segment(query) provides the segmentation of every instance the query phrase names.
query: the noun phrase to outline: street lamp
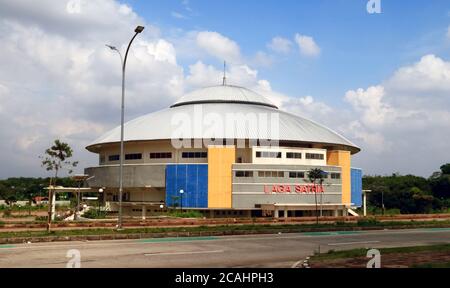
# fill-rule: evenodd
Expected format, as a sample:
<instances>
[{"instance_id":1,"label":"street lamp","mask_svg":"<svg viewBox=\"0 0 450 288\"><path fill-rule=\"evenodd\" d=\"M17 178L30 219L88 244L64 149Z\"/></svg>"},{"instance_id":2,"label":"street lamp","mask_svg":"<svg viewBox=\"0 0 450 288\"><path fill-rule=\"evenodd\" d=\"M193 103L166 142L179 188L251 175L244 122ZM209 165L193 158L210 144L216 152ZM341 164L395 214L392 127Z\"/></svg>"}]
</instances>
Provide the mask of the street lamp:
<instances>
[{"instance_id":1,"label":"street lamp","mask_svg":"<svg viewBox=\"0 0 450 288\"><path fill-rule=\"evenodd\" d=\"M179 192L181 196L181 212L183 212L183 198L184 190L181 189Z\"/></svg>"},{"instance_id":2,"label":"street lamp","mask_svg":"<svg viewBox=\"0 0 450 288\"><path fill-rule=\"evenodd\" d=\"M129 43L126 51L125 58L123 58L119 50L115 47L110 45L106 45L109 49L116 51L119 55L121 59L122 69L122 87L121 122L121 133L120 146L120 150L119 187L119 210L118 225L118 229L122 229L122 204L123 182L123 175L124 153L124 112L125 104L124 106L125 96L125 73L127 58L130 47L136 36L144 30L144 26L137 26L135 30L135 34L132 38Z\"/></svg>"}]
</instances>

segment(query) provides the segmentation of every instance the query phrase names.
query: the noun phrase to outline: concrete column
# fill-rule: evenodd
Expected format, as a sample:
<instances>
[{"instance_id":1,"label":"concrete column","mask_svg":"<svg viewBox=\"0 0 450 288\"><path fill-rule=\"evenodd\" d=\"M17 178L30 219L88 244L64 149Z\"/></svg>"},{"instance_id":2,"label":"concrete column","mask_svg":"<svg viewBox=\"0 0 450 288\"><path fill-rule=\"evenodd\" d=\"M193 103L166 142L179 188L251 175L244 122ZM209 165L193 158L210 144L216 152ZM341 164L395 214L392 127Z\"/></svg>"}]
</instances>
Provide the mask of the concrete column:
<instances>
[{"instance_id":1,"label":"concrete column","mask_svg":"<svg viewBox=\"0 0 450 288\"><path fill-rule=\"evenodd\" d=\"M142 208L142 220L145 220L146 218L146 206L143 205Z\"/></svg>"},{"instance_id":2,"label":"concrete column","mask_svg":"<svg viewBox=\"0 0 450 288\"><path fill-rule=\"evenodd\" d=\"M367 211L366 200L367 196L365 192L363 192L363 216L367 216Z\"/></svg>"},{"instance_id":3,"label":"concrete column","mask_svg":"<svg viewBox=\"0 0 450 288\"><path fill-rule=\"evenodd\" d=\"M56 220L55 219L55 215L56 209L55 210L56 204L56 193L57 192L53 191L52 198L52 205L51 209L52 213L52 221Z\"/></svg>"},{"instance_id":4,"label":"concrete column","mask_svg":"<svg viewBox=\"0 0 450 288\"><path fill-rule=\"evenodd\" d=\"M274 218L279 218L279 210L276 208L275 207L274 214Z\"/></svg>"},{"instance_id":5,"label":"concrete column","mask_svg":"<svg viewBox=\"0 0 450 288\"><path fill-rule=\"evenodd\" d=\"M339 216L338 211L336 208L334 211L334 217L338 217Z\"/></svg>"},{"instance_id":6,"label":"concrete column","mask_svg":"<svg viewBox=\"0 0 450 288\"><path fill-rule=\"evenodd\" d=\"M287 219L288 217L288 212L287 208L284 208L284 218Z\"/></svg>"}]
</instances>

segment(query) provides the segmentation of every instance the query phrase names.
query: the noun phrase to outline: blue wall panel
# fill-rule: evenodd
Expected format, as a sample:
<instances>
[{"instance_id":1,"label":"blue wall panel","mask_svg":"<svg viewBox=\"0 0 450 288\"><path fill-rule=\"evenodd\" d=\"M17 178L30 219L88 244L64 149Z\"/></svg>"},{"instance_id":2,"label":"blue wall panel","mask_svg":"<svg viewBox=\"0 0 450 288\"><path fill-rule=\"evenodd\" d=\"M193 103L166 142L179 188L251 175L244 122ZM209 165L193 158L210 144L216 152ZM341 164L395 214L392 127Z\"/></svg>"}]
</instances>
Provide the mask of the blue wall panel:
<instances>
[{"instance_id":1,"label":"blue wall panel","mask_svg":"<svg viewBox=\"0 0 450 288\"><path fill-rule=\"evenodd\" d=\"M360 207L362 206L362 170L353 168L351 170L351 201L355 206Z\"/></svg>"},{"instance_id":2,"label":"blue wall panel","mask_svg":"<svg viewBox=\"0 0 450 288\"><path fill-rule=\"evenodd\" d=\"M183 208L207 208L208 202L208 168L206 164L192 164L188 165L184 164L178 165L174 164L166 165L166 205L171 208L174 204L174 202L178 202L178 207L182 203ZM183 197L177 199L173 196L180 196L179 190L184 190Z\"/></svg>"}]
</instances>

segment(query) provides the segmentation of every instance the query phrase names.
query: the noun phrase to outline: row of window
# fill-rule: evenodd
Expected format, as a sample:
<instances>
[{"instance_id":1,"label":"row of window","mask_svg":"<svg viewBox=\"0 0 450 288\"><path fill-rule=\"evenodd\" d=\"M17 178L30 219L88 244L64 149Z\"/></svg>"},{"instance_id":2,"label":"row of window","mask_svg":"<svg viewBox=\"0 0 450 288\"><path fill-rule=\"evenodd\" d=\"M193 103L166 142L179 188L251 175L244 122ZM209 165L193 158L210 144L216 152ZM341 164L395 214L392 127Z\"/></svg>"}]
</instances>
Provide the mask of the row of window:
<instances>
[{"instance_id":1,"label":"row of window","mask_svg":"<svg viewBox=\"0 0 450 288\"><path fill-rule=\"evenodd\" d=\"M182 158L207 158L207 152L183 152L182 154Z\"/></svg>"},{"instance_id":2,"label":"row of window","mask_svg":"<svg viewBox=\"0 0 450 288\"><path fill-rule=\"evenodd\" d=\"M284 172L282 171L258 171L258 177L263 178L284 178ZM241 178L241 177L250 178L254 176L253 171L235 171L235 176ZM295 171L297 172L289 172L289 178L305 178L305 172L299 172ZM329 173L330 179L341 179L341 173L333 172Z\"/></svg>"},{"instance_id":3,"label":"row of window","mask_svg":"<svg viewBox=\"0 0 450 288\"><path fill-rule=\"evenodd\" d=\"M264 151L257 151L256 154L256 158L282 158L282 152ZM324 154L322 153L305 153L305 158L308 159L320 160L324 160ZM286 158L289 159L302 159L302 153L298 152L286 152Z\"/></svg>"},{"instance_id":4,"label":"row of window","mask_svg":"<svg viewBox=\"0 0 450 288\"><path fill-rule=\"evenodd\" d=\"M150 154L150 159L171 159L172 157L172 153L170 152L153 152L151 153ZM183 152L182 154L182 158L207 158L207 152ZM125 160L141 160L143 156L142 157L142 153L134 153L130 154L126 154L125 156ZM109 154L108 159L110 162L115 161L119 161L120 159L120 155L110 155Z\"/></svg>"},{"instance_id":5,"label":"row of window","mask_svg":"<svg viewBox=\"0 0 450 288\"><path fill-rule=\"evenodd\" d=\"M170 152L158 152L156 153L150 153L150 159L171 159L172 157L172 153Z\"/></svg>"},{"instance_id":6,"label":"row of window","mask_svg":"<svg viewBox=\"0 0 450 288\"><path fill-rule=\"evenodd\" d=\"M284 172L282 171L258 171L258 177L265 178L283 178L284 176Z\"/></svg>"}]
</instances>

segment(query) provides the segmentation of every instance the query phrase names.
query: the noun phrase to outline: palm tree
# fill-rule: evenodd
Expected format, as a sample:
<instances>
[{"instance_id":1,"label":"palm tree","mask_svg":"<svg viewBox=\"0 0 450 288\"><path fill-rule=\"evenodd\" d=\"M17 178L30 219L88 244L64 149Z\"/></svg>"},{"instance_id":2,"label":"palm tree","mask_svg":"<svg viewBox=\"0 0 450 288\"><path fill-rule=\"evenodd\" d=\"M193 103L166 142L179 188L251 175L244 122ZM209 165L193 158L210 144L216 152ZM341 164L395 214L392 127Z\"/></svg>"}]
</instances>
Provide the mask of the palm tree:
<instances>
[{"instance_id":1,"label":"palm tree","mask_svg":"<svg viewBox=\"0 0 450 288\"><path fill-rule=\"evenodd\" d=\"M315 198L316 218L316 223L317 225L319 221L317 195L317 191L316 187L317 183L319 183L321 188L326 174L323 170L322 170L318 168L315 168L310 170L309 171L307 175L310 182L314 184L315 189L314 190Z\"/></svg>"}]
</instances>

